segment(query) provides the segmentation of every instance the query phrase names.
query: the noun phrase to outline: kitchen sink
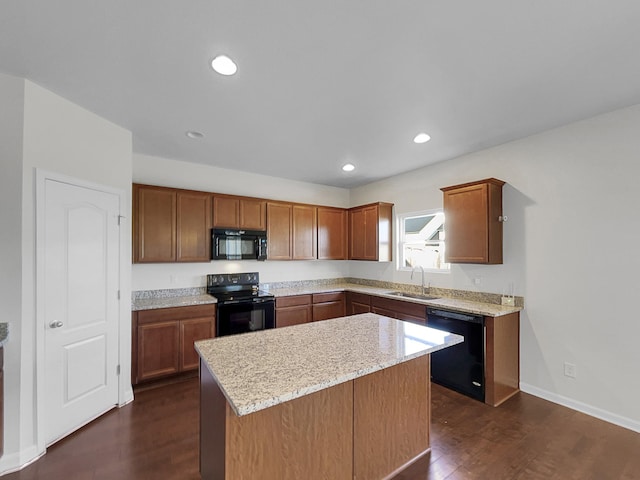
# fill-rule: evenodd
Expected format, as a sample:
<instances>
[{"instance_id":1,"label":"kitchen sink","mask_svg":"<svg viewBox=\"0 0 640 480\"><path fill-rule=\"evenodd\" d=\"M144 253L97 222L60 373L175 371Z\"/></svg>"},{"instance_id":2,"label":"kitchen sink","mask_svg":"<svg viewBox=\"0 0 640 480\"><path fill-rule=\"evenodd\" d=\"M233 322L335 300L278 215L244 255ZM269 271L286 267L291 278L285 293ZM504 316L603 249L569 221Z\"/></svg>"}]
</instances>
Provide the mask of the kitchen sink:
<instances>
[{"instance_id":1,"label":"kitchen sink","mask_svg":"<svg viewBox=\"0 0 640 480\"><path fill-rule=\"evenodd\" d=\"M434 296L419 294L408 293L404 292L397 291L395 292L390 292L389 295L393 295L393 296L410 298L422 300L435 300L439 298Z\"/></svg>"}]
</instances>

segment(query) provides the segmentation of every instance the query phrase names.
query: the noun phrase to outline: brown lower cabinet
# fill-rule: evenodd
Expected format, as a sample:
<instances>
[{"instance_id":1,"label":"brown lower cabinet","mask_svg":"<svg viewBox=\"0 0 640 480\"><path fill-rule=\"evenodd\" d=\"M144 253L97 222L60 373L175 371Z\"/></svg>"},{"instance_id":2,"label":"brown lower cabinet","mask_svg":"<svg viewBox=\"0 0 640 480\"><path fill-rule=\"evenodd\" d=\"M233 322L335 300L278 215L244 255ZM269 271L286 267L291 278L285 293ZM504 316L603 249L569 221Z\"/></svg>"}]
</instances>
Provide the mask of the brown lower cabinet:
<instances>
[{"instance_id":1,"label":"brown lower cabinet","mask_svg":"<svg viewBox=\"0 0 640 480\"><path fill-rule=\"evenodd\" d=\"M215 337L215 305L199 305L194 306L167 308L132 312L132 384L136 384L147 381L160 379L185 372L198 370L199 358L193 345L195 341Z\"/></svg>"},{"instance_id":2,"label":"brown lower cabinet","mask_svg":"<svg viewBox=\"0 0 640 480\"><path fill-rule=\"evenodd\" d=\"M498 406L519 391L519 312L497 317L485 316L485 403L494 406ZM391 299L353 292L346 292L346 315L351 315L370 312L394 318L422 324L426 324L426 306L408 301Z\"/></svg>"},{"instance_id":3,"label":"brown lower cabinet","mask_svg":"<svg viewBox=\"0 0 640 480\"><path fill-rule=\"evenodd\" d=\"M276 298L276 327L283 327L345 316L345 292L326 292L328 293L309 294L280 297Z\"/></svg>"},{"instance_id":4,"label":"brown lower cabinet","mask_svg":"<svg viewBox=\"0 0 640 480\"><path fill-rule=\"evenodd\" d=\"M426 324L426 305L399 300L396 300L382 297L372 296L371 301L371 311L377 314L421 324Z\"/></svg>"},{"instance_id":5,"label":"brown lower cabinet","mask_svg":"<svg viewBox=\"0 0 640 480\"><path fill-rule=\"evenodd\" d=\"M371 295L354 292L346 292L346 315L353 315L363 313L367 313L371 312Z\"/></svg>"},{"instance_id":6,"label":"brown lower cabinet","mask_svg":"<svg viewBox=\"0 0 640 480\"><path fill-rule=\"evenodd\" d=\"M312 299L312 295L296 295L276 298L276 327L283 327L307 323L313 321Z\"/></svg>"},{"instance_id":7,"label":"brown lower cabinet","mask_svg":"<svg viewBox=\"0 0 640 480\"><path fill-rule=\"evenodd\" d=\"M200 476L203 480L272 479L338 480L395 478L397 473L428 452L431 443L430 430L431 390L426 372L430 370L430 356L426 355L315 392L247 415L239 416L234 413L216 380L205 365L200 369Z\"/></svg>"},{"instance_id":8,"label":"brown lower cabinet","mask_svg":"<svg viewBox=\"0 0 640 480\"><path fill-rule=\"evenodd\" d=\"M345 316L345 292L328 292L326 293L313 294L313 321L327 320L328 319L341 317Z\"/></svg>"},{"instance_id":9,"label":"brown lower cabinet","mask_svg":"<svg viewBox=\"0 0 640 480\"><path fill-rule=\"evenodd\" d=\"M519 311L510 314L497 317L485 317L485 403L494 406L498 406L519 391L519 324Z\"/></svg>"}]
</instances>

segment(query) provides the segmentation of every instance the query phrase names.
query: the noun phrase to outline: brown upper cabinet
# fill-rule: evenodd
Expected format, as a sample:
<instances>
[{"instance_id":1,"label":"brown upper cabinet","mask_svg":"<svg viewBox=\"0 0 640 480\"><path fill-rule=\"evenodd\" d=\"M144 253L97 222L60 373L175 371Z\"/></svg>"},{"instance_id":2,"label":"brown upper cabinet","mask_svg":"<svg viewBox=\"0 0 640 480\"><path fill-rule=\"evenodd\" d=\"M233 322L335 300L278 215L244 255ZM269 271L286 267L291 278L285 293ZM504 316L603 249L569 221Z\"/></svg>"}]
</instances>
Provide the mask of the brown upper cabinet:
<instances>
[{"instance_id":1,"label":"brown upper cabinet","mask_svg":"<svg viewBox=\"0 0 640 480\"><path fill-rule=\"evenodd\" d=\"M266 230L266 200L244 197L220 195L214 195L213 200L213 227L220 228L220 227L246 229L249 230Z\"/></svg>"},{"instance_id":2,"label":"brown upper cabinet","mask_svg":"<svg viewBox=\"0 0 640 480\"><path fill-rule=\"evenodd\" d=\"M347 210L339 208L325 207L317 207L317 211L318 235L317 239L318 245L318 253L317 258L321 260L345 260L348 258L347 245Z\"/></svg>"},{"instance_id":3,"label":"brown upper cabinet","mask_svg":"<svg viewBox=\"0 0 640 480\"><path fill-rule=\"evenodd\" d=\"M334 207L300 204L221 194L138 184L133 184L133 263L189 262L209 262L211 258L211 228L229 228L268 231L268 260L349 260L392 261L392 203L377 203L346 209Z\"/></svg>"},{"instance_id":4,"label":"brown upper cabinet","mask_svg":"<svg viewBox=\"0 0 640 480\"><path fill-rule=\"evenodd\" d=\"M268 260L301 260L317 258L317 207L310 205L291 204L278 202L267 202L267 211Z\"/></svg>"},{"instance_id":5,"label":"brown upper cabinet","mask_svg":"<svg viewBox=\"0 0 640 480\"><path fill-rule=\"evenodd\" d=\"M133 263L190 262L210 262L211 195L207 193L154 186L133 184Z\"/></svg>"},{"instance_id":6,"label":"brown upper cabinet","mask_svg":"<svg viewBox=\"0 0 640 480\"><path fill-rule=\"evenodd\" d=\"M494 178L484 180L443 188L444 196L443 203L444 207L446 240L445 261L451 263L503 264L502 188L505 182Z\"/></svg>"},{"instance_id":7,"label":"brown upper cabinet","mask_svg":"<svg viewBox=\"0 0 640 480\"><path fill-rule=\"evenodd\" d=\"M349 210L349 259L356 260L391 261L392 257L392 210L393 204L387 203L374 203L353 208Z\"/></svg>"}]
</instances>

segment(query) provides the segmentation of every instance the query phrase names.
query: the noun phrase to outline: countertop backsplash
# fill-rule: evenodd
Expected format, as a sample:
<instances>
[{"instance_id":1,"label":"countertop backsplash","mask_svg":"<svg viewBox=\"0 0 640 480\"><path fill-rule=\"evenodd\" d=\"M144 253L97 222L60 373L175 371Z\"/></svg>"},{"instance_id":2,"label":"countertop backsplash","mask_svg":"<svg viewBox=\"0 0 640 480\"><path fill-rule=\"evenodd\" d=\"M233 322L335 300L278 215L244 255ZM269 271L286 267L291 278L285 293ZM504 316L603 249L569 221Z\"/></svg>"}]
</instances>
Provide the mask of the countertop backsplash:
<instances>
[{"instance_id":1,"label":"countertop backsplash","mask_svg":"<svg viewBox=\"0 0 640 480\"><path fill-rule=\"evenodd\" d=\"M260 289L270 291L289 289L301 289L319 287L325 288L348 284L398 291L416 294L422 293L419 285L347 277L341 278L282 282L260 283ZM430 286L429 295L438 297L497 305L501 305L502 294L450 289ZM160 299L166 299L174 297L191 297L206 295L206 286L201 287L151 290L132 291L132 300L134 304L147 300ZM524 308L524 297L514 296L514 307Z\"/></svg>"}]
</instances>

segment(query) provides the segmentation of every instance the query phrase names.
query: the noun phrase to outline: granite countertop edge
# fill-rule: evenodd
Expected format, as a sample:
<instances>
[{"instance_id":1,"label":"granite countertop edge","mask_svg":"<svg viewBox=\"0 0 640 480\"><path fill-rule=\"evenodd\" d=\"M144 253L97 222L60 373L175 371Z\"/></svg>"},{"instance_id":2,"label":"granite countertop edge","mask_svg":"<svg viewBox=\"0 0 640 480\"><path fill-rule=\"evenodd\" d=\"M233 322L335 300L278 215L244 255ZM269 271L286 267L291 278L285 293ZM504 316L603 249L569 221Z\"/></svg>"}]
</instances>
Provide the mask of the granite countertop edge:
<instances>
[{"instance_id":1,"label":"granite countertop edge","mask_svg":"<svg viewBox=\"0 0 640 480\"><path fill-rule=\"evenodd\" d=\"M345 283L287 288L276 288L266 290L277 298L289 296L335 292L343 292L347 291L372 295L397 300L458 311L468 313L492 317L498 317L521 311L523 307L513 306L506 306L488 303L484 303L456 298L442 297L431 300L425 300L407 297L401 297L391 294L392 289ZM132 311L137 311L188 306L211 304L217 303L216 298L205 293L197 295L169 296L158 298L140 298L132 301Z\"/></svg>"},{"instance_id":2,"label":"granite countertop edge","mask_svg":"<svg viewBox=\"0 0 640 480\"><path fill-rule=\"evenodd\" d=\"M198 295L192 295L168 297L156 298L150 298L136 299L132 301L132 311L138 311L176 307L195 306L199 305L216 304L217 302L216 298L207 294L202 294Z\"/></svg>"},{"instance_id":3,"label":"granite countertop edge","mask_svg":"<svg viewBox=\"0 0 640 480\"><path fill-rule=\"evenodd\" d=\"M492 317L498 317L521 311L524 308L515 306L507 306L473 301L455 298L443 297L431 300L425 300L408 297L401 297L390 294L396 290L353 284L336 284L332 285L311 286L288 288L278 288L269 290L276 298L289 296L311 294L347 291L372 295L391 299L454 310L469 313Z\"/></svg>"}]
</instances>

